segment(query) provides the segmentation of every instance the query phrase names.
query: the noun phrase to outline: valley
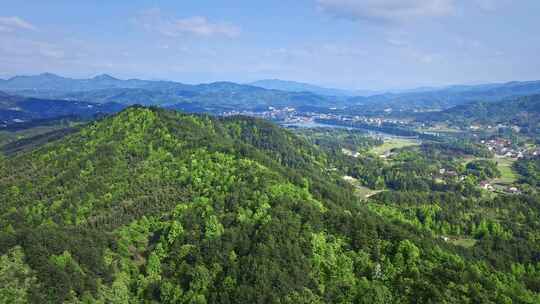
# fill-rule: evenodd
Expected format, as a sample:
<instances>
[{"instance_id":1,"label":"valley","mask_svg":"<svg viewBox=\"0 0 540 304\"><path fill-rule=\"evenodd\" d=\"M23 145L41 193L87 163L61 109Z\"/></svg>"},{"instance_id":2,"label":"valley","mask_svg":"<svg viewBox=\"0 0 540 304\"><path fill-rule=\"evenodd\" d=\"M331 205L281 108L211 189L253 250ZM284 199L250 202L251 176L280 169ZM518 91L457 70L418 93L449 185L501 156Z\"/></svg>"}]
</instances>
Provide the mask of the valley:
<instances>
[{"instance_id":1,"label":"valley","mask_svg":"<svg viewBox=\"0 0 540 304\"><path fill-rule=\"evenodd\" d=\"M450 109L434 113L426 119L425 112L404 111L356 112L337 107L307 109L295 103L270 103L259 109L219 110L199 102L190 103L187 113L181 107L163 104L159 107L37 99L4 93L0 167L1 230L0 241L8 251L1 252L3 261L17 266L10 278L18 277L13 290L26 294L30 302L114 302L120 297L134 302L159 301L174 303L201 301L258 302L306 299L310 303L367 301L385 303L440 302L480 298L494 303L506 298L533 304L538 298L539 215L536 167L529 164L537 159L537 135L528 122L507 118L487 122L473 119L458 121ZM226 93L232 85L221 85L210 90L219 97ZM119 82L102 76L98 81ZM535 103L536 97L520 99ZM484 277L480 286L475 276ZM424 283L438 288L421 288Z\"/></svg>"},{"instance_id":2,"label":"valley","mask_svg":"<svg viewBox=\"0 0 540 304\"><path fill-rule=\"evenodd\" d=\"M0 304L540 304L540 38L540 1L455 0L177 1L84 1L2 0L0 6Z\"/></svg>"},{"instance_id":3,"label":"valley","mask_svg":"<svg viewBox=\"0 0 540 304\"><path fill-rule=\"evenodd\" d=\"M536 266L538 210L535 206L536 190L530 188L517 195L496 194L482 188L481 180L508 176L483 155L490 151L479 144L447 139L414 141L373 135L365 130L321 127L285 129L264 120L240 116L218 117L135 106L99 120L78 125L76 130L41 141L42 131L27 129L27 136L4 145L5 156L1 159L0 197L3 201L0 240L9 249L1 258L17 266L13 273L31 283L24 285L16 278L15 288L36 302L71 301L83 297L92 302L108 302L120 297L140 301L156 299L182 302L202 298L212 301L216 296L246 303L265 298L306 297L316 302L324 298L366 299L366 292L375 289L383 293L369 296L370 301L380 301L381 297L400 302L434 299L444 301L457 297L496 299L504 297L536 301ZM418 288L415 282L420 275L448 292ZM476 279L462 280L479 272L486 280L484 285L477 285ZM454 271L455 276L436 280L431 276ZM491 285L502 277L511 287ZM194 279L208 287L202 289L192 284ZM413 288L410 294L401 293L401 288ZM517 267L525 267L525 272L512 272ZM270 284L273 279L282 282L277 287ZM474 293L461 293L464 287Z\"/></svg>"}]
</instances>

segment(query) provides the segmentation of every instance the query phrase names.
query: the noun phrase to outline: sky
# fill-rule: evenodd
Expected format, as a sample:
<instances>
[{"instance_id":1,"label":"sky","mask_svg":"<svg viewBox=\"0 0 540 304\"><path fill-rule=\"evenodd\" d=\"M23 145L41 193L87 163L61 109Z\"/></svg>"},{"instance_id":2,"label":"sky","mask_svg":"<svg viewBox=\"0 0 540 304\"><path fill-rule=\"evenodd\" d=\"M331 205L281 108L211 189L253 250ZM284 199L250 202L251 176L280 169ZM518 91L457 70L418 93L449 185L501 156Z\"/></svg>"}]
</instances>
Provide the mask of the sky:
<instances>
[{"instance_id":1,"label":"sky","mask_svg":"<svg viewBox=\"0 0 540 304\"><path fill-rule=\"evenodd\" d=\"M354 89L397 89L455 84L468 84L540 79L540 1L536 0L248 0L145 1L141 0L120 1L92 0L81 1L65 0L0 0L0 78L49 72L70 77L83 78L105 73L121 78L164 79L190 83L221 81L247 82L274 78L306 82L331 87Z\"/></svg>"}]
</instances>

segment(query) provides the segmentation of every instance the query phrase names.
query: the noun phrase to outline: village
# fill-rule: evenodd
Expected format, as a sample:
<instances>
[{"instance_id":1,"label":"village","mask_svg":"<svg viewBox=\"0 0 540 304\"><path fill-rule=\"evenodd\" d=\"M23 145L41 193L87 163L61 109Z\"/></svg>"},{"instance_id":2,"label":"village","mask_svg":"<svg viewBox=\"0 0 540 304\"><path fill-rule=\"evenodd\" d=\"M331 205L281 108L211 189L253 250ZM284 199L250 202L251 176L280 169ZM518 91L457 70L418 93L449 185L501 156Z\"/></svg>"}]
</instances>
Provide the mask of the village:
<instances>
[{"instance_id":1,"label":"village","mask_svg":"<svg viewBox=\"0 0 540 304\"><path fill-rule=\"evenodd\" d=\"M482 189L496 193L518 194L521 190L516 186L517 176L512 167L514 162L522 158L531 157L540 155L540 149L534 145L520 145L510 139L497 136L481 138L477 132L484 129L488 131L492 130L509 129L519 132L516 126L499 125L482 127L473 125L467 129L473 132L473 138L477 138L476 143L484 147L494 155L489 160L496 162L502 177L489 180L480 180L477 185ZM405 120L386 117L373 117L354 115L346 115L330 112L322 113L301 111L293 107L270 107L265 111L233 111L221 114L225 116L238 115L245 115L277 121L282 125L288 127L306 127L325 126L320 123L325 121L334 122L357 123L379 127L384 124L388 124L417 130L424 134L440 135L450 129L436 129L432 132L423 125L418 125L414 122ZM382 159L390 160L394 154L394 149L421 143L418 138L402 138L381 133L366 131L367 135L383 139L385 143L372 151ZM465 180L466 176L448 168L440 168L438 172L433 174L435 179L442 181L446 179L456 179L461 182ZM360 157L360 152L343 149L344 154L354 157Z\"/></svg>"},{"instance_id":2,"label":"village","mask_svg":"<svg viewBox=\"0 0 540 304\"><path fill-rule=\"evenodd\" d=\"M260 111L229 111L221 113L219 115L227 116L242 115L261 118L279 122L283 124L308 123L313 123L317 120L326 120L346 122L351 122L367 124L376 126L380 126L383 124L392 124L404 126L409 123L408 121L399 119L382 117L372 117L356 115L350 115L331 113L331 111L336 109L329 109L330 111L324 113L308 111L302 111L292 107L283 107L281 108L269 106L266 110Z\"/></svg>"},{"instance_id":3,"label":"village","mask_svg":"<svg viewBox=\"0 0 540 304\"><path fill-rule=\"evenodd\" d=\"M506 158L519 159L524 157L535 156L540 155L540 149L535 146L518 146L513 143L510 139L500 138L496 138L488 140L481 140L480 143L486 147L489 151L493 152L496 158Z\"/></svg>"}]
</instances>

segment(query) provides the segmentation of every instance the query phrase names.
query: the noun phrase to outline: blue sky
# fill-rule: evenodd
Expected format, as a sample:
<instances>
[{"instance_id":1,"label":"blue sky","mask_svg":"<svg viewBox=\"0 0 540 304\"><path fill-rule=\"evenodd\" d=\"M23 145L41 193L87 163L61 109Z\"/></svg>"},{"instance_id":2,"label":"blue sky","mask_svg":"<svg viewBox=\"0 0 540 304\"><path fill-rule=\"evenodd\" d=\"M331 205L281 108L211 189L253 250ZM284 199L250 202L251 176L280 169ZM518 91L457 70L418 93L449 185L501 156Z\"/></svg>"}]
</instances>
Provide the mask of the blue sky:
<instances>
[{"instance_id":1,"label":"blue sky","mask_svg":"<svg viewBox=\"0 0 540 304\"><path fill-rule=\"evenodd\" d=\"M328 86L356 89L383 89L466 83L477 83L540 79L540 0L324 0L264 1L260 0L196 1L90 1L36 0L16 1L0 0L0 77L5 78L15 75L48 72L74 77L86 77L106 73L123 78L167 79L191 83L225 80L243 82L272 78L301 81Z\"/></svg>"}]
</instances>

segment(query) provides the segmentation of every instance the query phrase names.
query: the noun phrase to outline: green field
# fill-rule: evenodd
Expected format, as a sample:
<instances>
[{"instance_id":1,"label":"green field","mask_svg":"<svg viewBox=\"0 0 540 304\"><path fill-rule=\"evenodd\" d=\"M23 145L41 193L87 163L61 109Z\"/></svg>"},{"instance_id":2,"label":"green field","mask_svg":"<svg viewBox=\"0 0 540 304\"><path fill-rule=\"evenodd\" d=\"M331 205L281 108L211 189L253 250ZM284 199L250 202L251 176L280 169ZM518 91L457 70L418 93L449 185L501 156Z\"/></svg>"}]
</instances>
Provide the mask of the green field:
<instances>
[{"instance_id":1,"label":"green field","mask_svg":"<svg viewBox=\"0 0 540 304\"><path fill-rule=\"evenodd\" d=\"M465 165L470 162L476 160L487 160L494 161L498 164L498 168L501 173L501 177L493 180L492 183L502 185L509 185L514 183L518 180L518 175L512 170L513 163L517 160L509 158L465 158Z\"/></svg>"},{"instance_id":2,"label":"green field","mask_svg":"<svg viewBox=\"0 0 540 304\"><path fill-rule=\"evenodd\" d=\"M379 146L373 148L369 151L375 154L380 155L392 150L411 146L416 146L420 144L419 140L414 139L398 138L392 138L388 139L385 139L383 144Z\"/></svg>"},{"instance_id":3,"label":"green field","mask_svg":"<svg viewBox=\"0 0 540 304\"><path fill-rule=\"evenodd\" d=\"M511 184L517 181L518 177L516 173L513 171L512 167L515 160L507 158L501 158L499 159L495 159L495 160L498 164L498 168L501 173L501 177L497 179L496 178L493 182L497 184Z\"/></svg>"},{"instance_id":4,"label":"green field","mask_svg":"<svg viewBox=\"0 0 540 304\"><path fill-rule=\"evenodd\" d=\"M363 199L369 198L369 197L378 193L382 191L380 190L373 190L369 188L362 186L357 185L355 190L355 194L359 197Z\"/></svg>"},{"instance_id":5,"label":"green field","mask_svg":"<svg viewBox=\"0 0 540 304\"><path fill-rule=\"evenodd\" d=\"M456 128L452 128L447 125L443 124L439 125L437 125L432 127L420 128L416 129L417 131L422 132L433 132L452 133L456 133L463 132L463 131Z\"/></svg>"},{"instance_id":6,"label":"green field","mask_svg":"<svg viewBox=\"0 0 540 304\"><path fill-rule=\"evenodd\" d=\"M470 248L474 246L475 245L477 241L475 239L465 238L458 238L456 239L450 239L449 242L450 243L454 245L459 246L466 248Z\"/></svg>"},{"instance_id":7,"label":"green field","mask_svg":"<svg viewBox=\"0 0 540 304\"><path fill-rule=\"evenodd\" d=\"M380 192L382 191L380 190L374 190L361 185L359 181L357 179L350 177L344 177L345 180L355 187L355 193L359 198L364 199L365 199L371 196Z\"/></svg>"}]
</instances>

